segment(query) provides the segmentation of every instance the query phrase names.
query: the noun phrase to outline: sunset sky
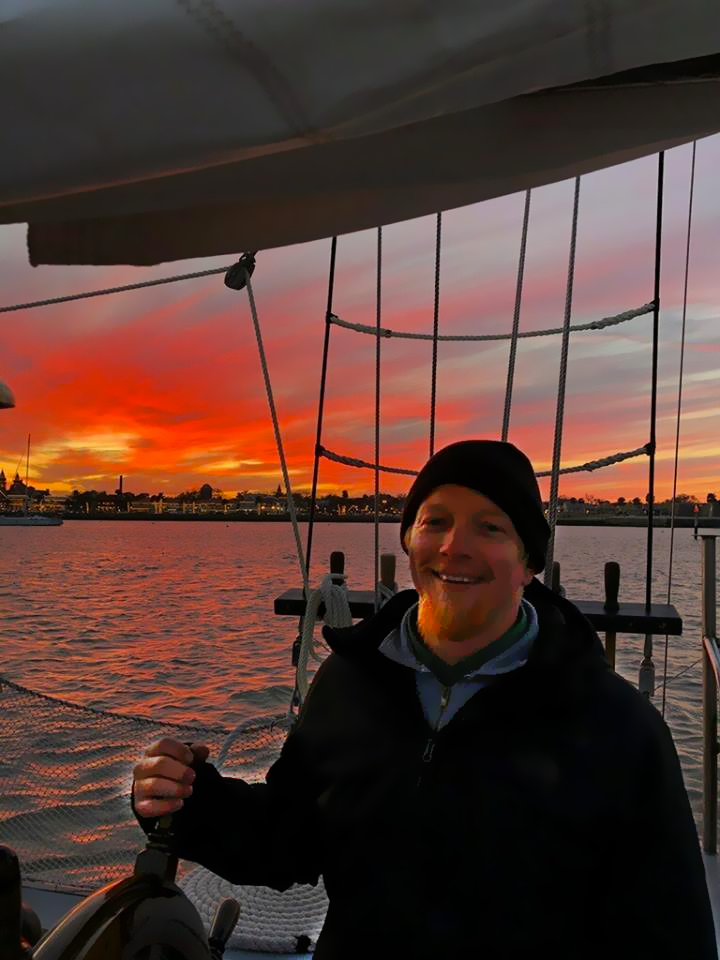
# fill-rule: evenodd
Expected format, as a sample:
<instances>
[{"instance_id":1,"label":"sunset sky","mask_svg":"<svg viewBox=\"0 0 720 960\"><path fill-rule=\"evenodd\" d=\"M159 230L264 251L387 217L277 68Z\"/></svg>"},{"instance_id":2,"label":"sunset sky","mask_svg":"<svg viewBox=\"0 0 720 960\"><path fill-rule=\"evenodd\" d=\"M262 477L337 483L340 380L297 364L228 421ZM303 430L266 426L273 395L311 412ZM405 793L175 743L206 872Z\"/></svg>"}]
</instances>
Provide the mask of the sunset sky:
<instances>
[{"instance_id":1,"label":"sunset sky","mask_svg":"<svg viewBox=\"0 0 720 960\"><path fill-rule=\"evenodd\" d=\"M170 495L208 482L228 495L241 490L274 490L281 477L246 294L228 291L219 276L101 298L3 315L0 330L0 377L13 388L18 407L0 413L0 464L11 477L23 459L27 433L32 434L31 484L58 492L89 489L113 491L122 472L127 490ZM311 481L330 245L329 240L259 254L254 288L294 489L307 490ZM679 489L704 499L709 491L720 493L720 189L720 136L699 142L690 270ZM581 323L636 307L652 299L657 159L650 158L587 176L582 180L573 322ZM572 335L562 460L567 466L644 445L649 433L652 314L615 327ZM444 214L440 314L440 333L511 332L524 196L516 195ZM672 489L691 150L686 145L667 154L659 383L657 493L663 499ZM440 344L436 445L470 437L500 437L509 345L505 343ZM431 343L382 340L381 462L418 470L428 455ZM574 183L565 182L533 192L521 331L562 325ZM334 327L331 334L330 367L323 442L330 450L367 460L374 459L374 338ZM384 229L382 325L399 330L432 332L434 277L435 218L426 218ZM154 268L29 267L23 227L0 227L0 301L9 304L220 266L233 258L176 263ZM520 341L510 436L542 471L551 463L561 337ZM369 231L340 238L334 311L345 320L374 325L377 232ZM647 457L600 471L563 478L562 495L646 496ZM372 492L373 473L322 461L321 491ZM383 490L405 491L409 478L385 476Z\"/></svg>"}]
</instances>

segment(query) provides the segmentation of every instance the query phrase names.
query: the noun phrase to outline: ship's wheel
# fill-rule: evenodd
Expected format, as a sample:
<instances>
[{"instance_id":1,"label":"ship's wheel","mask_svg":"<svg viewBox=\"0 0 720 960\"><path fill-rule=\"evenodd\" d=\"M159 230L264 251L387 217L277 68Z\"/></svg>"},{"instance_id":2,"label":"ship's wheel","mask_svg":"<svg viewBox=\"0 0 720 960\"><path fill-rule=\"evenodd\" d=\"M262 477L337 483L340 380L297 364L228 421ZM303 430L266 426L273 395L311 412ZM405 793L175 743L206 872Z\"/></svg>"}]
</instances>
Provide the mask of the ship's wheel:
<instances>
[{"instance_id":1,"label":"ship's wheel","mask_svg":"<svg viewBox=\"0 0 720 960\"><path fill-rule=\"evenodd\" d=\"M0 960L220 960L239 917L239 904L229 898L220 903L208 937L196 908L175 882L177 859L172 850L171 818L164 818L157 831L150 836L144 849L138 855L132 875L98 890L76 906L52 929L43 934L39 918L21 899L21 878L19 862L15 853L7 847L0 847Z\"/></svg>"}]
</instances>

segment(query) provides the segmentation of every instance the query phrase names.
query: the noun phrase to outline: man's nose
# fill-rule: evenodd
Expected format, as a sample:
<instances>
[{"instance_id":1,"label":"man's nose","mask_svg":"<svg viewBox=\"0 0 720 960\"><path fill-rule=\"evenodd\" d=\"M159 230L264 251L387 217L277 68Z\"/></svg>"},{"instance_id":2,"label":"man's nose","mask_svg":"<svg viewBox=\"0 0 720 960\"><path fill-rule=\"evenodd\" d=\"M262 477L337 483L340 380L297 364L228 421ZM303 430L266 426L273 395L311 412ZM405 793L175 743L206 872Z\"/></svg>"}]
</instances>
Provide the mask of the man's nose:
<instances>
[{"instance_id":1,"label":"man's nose","mask_svg":"<svg viewBox=\"0 0 720 960\"><path fill-rule=\"evenodd\" d=\"M464 525L455 525L446 532L440 551L447 555L457 556L458 555L470 555L472 538L472 531Z\"/></svg>"}]
</instances>

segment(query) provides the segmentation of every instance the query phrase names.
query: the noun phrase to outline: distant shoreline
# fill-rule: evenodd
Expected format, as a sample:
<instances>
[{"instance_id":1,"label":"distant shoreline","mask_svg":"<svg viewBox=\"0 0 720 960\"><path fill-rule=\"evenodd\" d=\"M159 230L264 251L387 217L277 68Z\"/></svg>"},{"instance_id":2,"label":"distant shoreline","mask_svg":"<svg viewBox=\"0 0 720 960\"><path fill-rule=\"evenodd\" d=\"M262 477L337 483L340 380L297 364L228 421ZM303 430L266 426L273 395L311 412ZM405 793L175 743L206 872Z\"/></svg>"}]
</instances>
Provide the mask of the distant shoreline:
<instances>
[{"instance_id":1,"label":"distant shoreline","mask_svg":"<svg viewBox=\"0 0 720 960\"><path fill-rule=\"evenodd\" d=\"M117 514L76 514L63 516L65 521L156 522L209 522L242 523L253 522L290 523L289 516L258 516L211 514L139 514L119 513ZM602 526L647 528L647 519L640 517L558 517L557 526ZM314 523L374 523L374 517L325 517L316 515ZM720 517L698 517L698 529L720 528ZM677 528L694 528L694 517L676 517L674 523ZM655 516L653 526L657 528L670 528L670 516ZM379 517L379 523L400 523L400 516ZM308 517L301 514L298 518L301 523L308 521Z\"/></svg>"}]
</instances>

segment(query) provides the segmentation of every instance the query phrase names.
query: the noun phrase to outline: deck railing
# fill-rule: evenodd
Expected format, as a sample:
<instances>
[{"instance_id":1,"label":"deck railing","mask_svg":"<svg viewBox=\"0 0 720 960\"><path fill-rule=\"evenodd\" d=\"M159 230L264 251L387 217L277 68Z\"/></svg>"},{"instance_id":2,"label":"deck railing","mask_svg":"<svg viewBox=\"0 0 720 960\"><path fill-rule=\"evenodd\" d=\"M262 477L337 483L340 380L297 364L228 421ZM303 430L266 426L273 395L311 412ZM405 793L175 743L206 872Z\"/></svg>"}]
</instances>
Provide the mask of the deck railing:
<instances>
[{"instance_id":1,"label":"deck railing","mask_svg":"<svg viewBox=\"0 0 720 960\"><path fill-rule=\"evenodd\" d=\"M702 606L703 670L703 848L706 853L717 854L718 751L718 685L720 681L720 653L717 636L716 575L716 535L702 535Z\"/></svg>"}]
</instances>

